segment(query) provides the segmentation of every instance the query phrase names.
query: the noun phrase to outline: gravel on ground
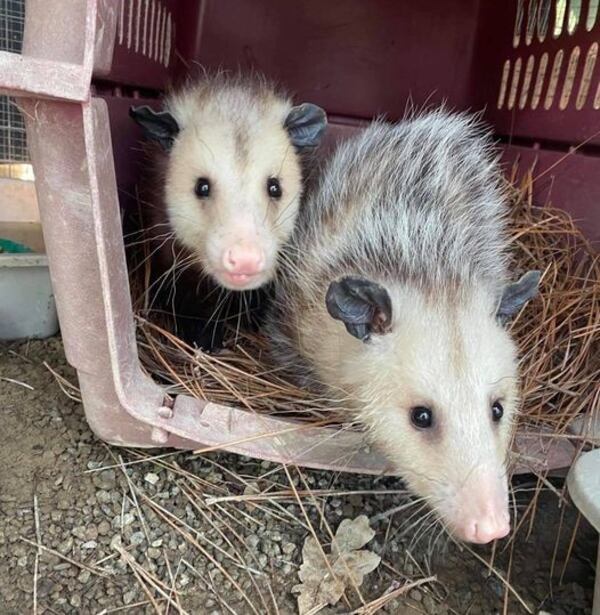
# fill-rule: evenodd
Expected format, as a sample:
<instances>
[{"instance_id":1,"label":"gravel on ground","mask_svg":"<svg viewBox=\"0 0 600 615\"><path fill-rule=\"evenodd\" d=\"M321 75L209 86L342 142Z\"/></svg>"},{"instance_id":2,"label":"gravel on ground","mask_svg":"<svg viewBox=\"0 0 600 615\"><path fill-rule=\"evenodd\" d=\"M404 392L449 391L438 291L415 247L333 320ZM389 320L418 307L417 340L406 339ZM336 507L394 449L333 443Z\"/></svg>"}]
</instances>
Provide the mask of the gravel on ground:
<instances>
[{"instance_id":1,"label":"gravel on ground","mask_svg":"<svg viewBox=\"0 0 600 615\"><path fill-rule=\"evenodd\" d=\"M343 520L366 514L376 535L365 547L381 557L381 562L357 591L349 588L338 604L320 613L351 613L366 603L381 613L470 614L545 612L554 615L591 613L597 537L571 506L563 503L550 488L540 492L531 476L516 483L518 510L522 513L537 499L537 514L524 523L512 545L498 544L491 564L491 548L460 547L447 539L414 505L392 515L386 513L407 501L400 480L299 470L224 453L195 456L188 452L128 450L111 447L96 439L87 425L81 404L65 395L58 382L62 377L76 384L75 372L67 365L60 338L0 345L0 464L0 614L5 615L28 613L208 613L297 614L297 600L291 589L298 584L303 544L314 533L329 553L332 534ZM431 576L437 579L404 592L400 587ZM573 528L579 526L573 543Z\"/></svg>"}]
</instances>

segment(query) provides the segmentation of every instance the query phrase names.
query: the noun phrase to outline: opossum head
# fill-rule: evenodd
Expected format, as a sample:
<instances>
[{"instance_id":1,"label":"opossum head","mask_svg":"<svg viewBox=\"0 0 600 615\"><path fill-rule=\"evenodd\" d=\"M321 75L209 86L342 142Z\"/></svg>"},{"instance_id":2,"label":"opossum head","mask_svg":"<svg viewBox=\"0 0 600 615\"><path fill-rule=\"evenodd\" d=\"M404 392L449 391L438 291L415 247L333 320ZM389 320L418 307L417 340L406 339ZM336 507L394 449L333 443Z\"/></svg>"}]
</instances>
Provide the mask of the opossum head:
<instances>
[{"instance_id":1,"label":"opossum head","mask_svg":"<svg viewBox=\"0 0 600 615\"><path fill-rule=\"evenodd\" d=\"M220 285L232 290L248 290L260 287L273 277L280 247L290 237L298 212L302 190L300 150L318 145L326 124L325 112L313 105L305 104L294 107L267 87L211 83L175 96L168 102L168 111L154 113L147 107L132 110L132 115L144 128L148 137L158 142L168 153L165 189L165 200L169 222L179 243L189 251L197 264Z\"/></svg>"},{"instance_id":2,"label":"opossum head","mask_svg":"<svg viewBox=\"0 0 600 615\"><path fill-rule=\"evenodd\" d=\"M535 292L540 276L532 273L506 288L499 304L490 299L491 294L478 290L441 294L396 285L390 286L359 278L345 278L330 284L326 301L329 314L344 324L329 321L336 328L339 341L337 379L358 401L359 416L369 429L375 443L384 451L416 495L421 497L436 510L445 526L458 538L469 542L484 543L503 537L509 532L507 465L513 425L519 404L517 358L514 343L500 321L516 312Z\"/></svg>"}]
</instances>

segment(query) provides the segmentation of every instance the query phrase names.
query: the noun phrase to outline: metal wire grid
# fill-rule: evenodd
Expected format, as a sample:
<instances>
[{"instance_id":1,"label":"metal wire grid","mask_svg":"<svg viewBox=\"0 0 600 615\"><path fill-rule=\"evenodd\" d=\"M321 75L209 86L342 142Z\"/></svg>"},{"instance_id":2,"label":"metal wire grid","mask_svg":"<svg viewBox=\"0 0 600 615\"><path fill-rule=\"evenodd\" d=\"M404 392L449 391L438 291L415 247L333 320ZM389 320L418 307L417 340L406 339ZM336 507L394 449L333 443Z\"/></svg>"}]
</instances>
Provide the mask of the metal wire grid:
<instances>
[{"instance_id":1,"label":"metal wire grid","mask_svg":"<svg viewBox=\"0 0 600 615\"><path fill-rule=\"evenodd\" d=\"M13 100L5 96L0 96L0 163L20 163L29 161L24 123L21 115ZM0 0L0 50L16 53L21 53L22 46L25 12L25 0Z\"/></svg>"}]
</instances>

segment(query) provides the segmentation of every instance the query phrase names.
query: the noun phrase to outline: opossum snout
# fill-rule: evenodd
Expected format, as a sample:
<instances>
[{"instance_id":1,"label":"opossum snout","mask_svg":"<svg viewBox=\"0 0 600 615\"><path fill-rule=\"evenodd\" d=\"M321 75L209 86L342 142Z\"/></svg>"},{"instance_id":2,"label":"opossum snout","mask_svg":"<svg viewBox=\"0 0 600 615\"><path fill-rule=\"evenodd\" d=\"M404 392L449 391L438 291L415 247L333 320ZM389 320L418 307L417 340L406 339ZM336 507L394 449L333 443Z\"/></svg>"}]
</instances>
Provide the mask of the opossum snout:
<instances>
[{"instance_id":1,"label":"opossum snout","mask_svg":"<svg viewBox=\"0 0 600 615\"><path fill-rule=\"evenodd\" d=\"M259 244L248 242L239 242L230 247L225 248L221 257L221 262L222 270L219 274L220 281L225 286L231 289L238 290L247 290L261 285L264 277L266 259L264 251Z\"/></svg>"},{"instance_id":2,"label":"opossum snout","mask_svg":"<svg viewBox=\"0 0 600 615\"><path fill-rule=\"evenodd\" d=\"M454 533L459 539L473 543L484 544L494 540L503 538L510 532L510 517L508 509L508 501L506 479L500 479L487 472L476 472L465 484L458 494L459 502L454 514L455 518L451 523Z\"/></svg>"},{"instance_id":3,"label":"opossum snout","mask_svg":"<svg viewBox=\"0 0 600 615\"><path fill-rule=\"evenodd\" d=\"M223 255L223 265L226 271L232 274L253 275L260 273L263 267L265 259L263 250L258 245L250 243L240 243L226 250Z\"/></svg>"}]
</instances>

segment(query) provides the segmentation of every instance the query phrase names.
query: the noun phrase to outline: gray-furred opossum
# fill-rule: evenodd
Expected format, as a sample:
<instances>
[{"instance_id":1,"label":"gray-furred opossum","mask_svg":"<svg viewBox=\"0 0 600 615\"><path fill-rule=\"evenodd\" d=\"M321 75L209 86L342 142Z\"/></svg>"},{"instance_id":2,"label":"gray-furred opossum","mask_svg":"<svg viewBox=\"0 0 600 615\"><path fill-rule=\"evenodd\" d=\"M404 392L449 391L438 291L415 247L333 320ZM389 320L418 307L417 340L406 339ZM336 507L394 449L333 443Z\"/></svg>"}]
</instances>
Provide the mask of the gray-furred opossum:
<instances>
[{"instance_id":1,"label":"gray-furred opossum","mask_svg":"<svg viewBox=\"0 0 600 615\"><path fill-rule=\"evenodd\" d=\"M519 406L518 363L515 346L503 324L537 293L540 272L527 272L516 283L509 283L505 197L490 138L475 117L439 109L393 125L376 122L338 148L323 171L320 184L303 209L283 260L285 264L265 326L274 360L303 385L322 388L369 430L373 443L383 451L414 493L432 505L447 528L462 540L481 543L505 536L509 530L507 465L513 423Z\"/></svg>"},{"instance_id":2,"label":"gray-furred opossum","mask_svg":"<svg viewBox=\"0 0 600 615\"><path fill-rule=\"evenodd\" d=\"M167 98L164 110L156 112L146 106L131 108L130 115L142 128L151 145L152 170L148 179L152 189L144 191L144 204L150 207L147 218L154 253L153 304L175 314L178 334L206 349L220 346L226 322L238 327L250 325L262 301L262 292L274 277L280 247L290 236L298 213L303 192L301 152L319 143L326 127L325 111L309 103L293 106L291 100L260 76L229 75L220 73L190 84Z\"/></svg>"}]
</instances>

